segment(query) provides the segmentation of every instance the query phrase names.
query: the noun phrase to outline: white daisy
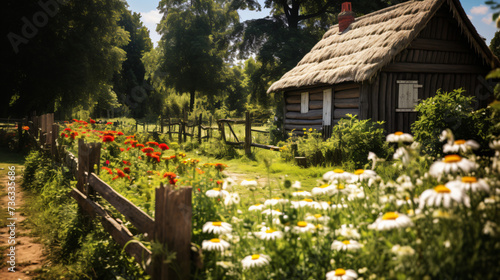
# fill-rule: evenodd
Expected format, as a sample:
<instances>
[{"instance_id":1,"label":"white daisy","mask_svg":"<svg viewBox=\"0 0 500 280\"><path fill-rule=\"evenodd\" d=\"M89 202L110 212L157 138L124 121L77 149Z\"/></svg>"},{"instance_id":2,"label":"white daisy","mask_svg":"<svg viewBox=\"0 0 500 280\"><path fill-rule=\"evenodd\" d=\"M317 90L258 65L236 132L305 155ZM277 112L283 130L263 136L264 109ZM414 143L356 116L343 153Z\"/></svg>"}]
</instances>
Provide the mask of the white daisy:
<instances>
[{"instance_id":1,"label":"white daisy","mask_svg":"<svg viewBox=\"0 0 500 280\"><path fill-rule=\"evenodd\" d=\"M444 174L449 174L449 173L453 174L457 173L461 171L467 173L477 168L477 164L455 154L445 156L442 160L433 163L429 170L429 174L436 178L440 178Z\"/></svg>"},{"instance_id":2,"label":"white daisy","mask_svg":"<svg viewBox=\"0 0 500 280\"><path fill-rule=\"evenodd\" d=\"M288 203L289 201L288 199L276 198L271 198L273 199L266 200L264 203L264 205L268 206L271 205L273 206L279 203L282 204Z\"/></svg>"},{"instance_id":3,"label":"white daisy","mask_svg":"<svg viewBox=\"0 0 500 280\"><path fill-rule=\"evenodd\" d=\"M443 147L443 152L446 153L456 153L460 152L465 153L471 150L477 150L480 146L476 141L472 140L457 140L455 141L446 143Z\"/></svg>"},{"instance_id":4,"label":"white daisy","mask_svg":"<svg viewBox=\"0 0 500 280\"><path fill-rule=\"evenodd\" d=\"M296 191L298 192L293 192L292 195L294 196L309 197L311 196L311 193L307 191Z\"/></svg>"},{"instance_id":5,"label":"white daisy","mask_svg":"<svg viewBox=\"0 0 500 280\"><path fill-rule=\"evenodd\" d=\"M227 207L228 206L235 204L239 204L240 200L238 193L228 193L225 197L224 203Z\"/></svg>"},{"instance_id":6,"label":"white daisy","mask_svg":"<svg viewBox=\"0 0 500 280\"><path fill-rule=\"evenodd\" d=\"M420 195L419 200L419 208L422 209L426 206L431 207L441 207L450 208L454 203L459 204L463 203L467 208L469 205L469 197L465 194L463 190L457 187L447 187L444 185L439 185L434 188L426 190Z\"/></svg>"},{"instance_id":7,"label":"white daisy","mask_svg":"<svg viewBox=\"0 0 500 280\"><path fill-rule=\"evenodd\" d=\"M314 224L303 221L299 221L296 226L293 227L292 232L296 233L300 233L313 232L316 230L316 226Z\"/></svg>"},{"instance_id":8,"label":"white daisy","mask_svg":"<svg viewBox=\"0 0 500 280\"><path fill-rule=\"evenodd\" d=\"M489 192L490 188L486 181L482 179L478 179L475 177L468 176L464 176L459 180L451 181L447 183L446 182L446 187L450 188L451 187L456 187L461 189L465 191L468 191L477 192L478 190L486 192Z\"/></svg>"},{"instance_id":9,"label":"white daisy","mask_svg":"<svg viewBox=\"0 0 500 280\"><path fill-rule=\"evenodd\" d=\"M207 191L205 194L209 197L215 198L216 197L226 197L224 196L228 194L228 192L219 188L214 188L212 189Z\"/></svg>"},{"instance_id":10,"label":"white daisy","mask_svg":"<svg viewBox=\"0 0 500 280\"><path fill-rule=\"evenodd\" d=\"M311 199L306 199L308 198L298 201L291 201L291 207L294 208L310 207L314 207L315 202Z\"/></svg>"},{"instance_id":11,"label":"white daisy","mask_svg":"<svg viewBox=\"0 0 500 280\"><path fill-rule=\"evenodd\" d=\"M258 181L252 180L241 180L243 181L239 184L244 187L252 186L256 187L258 185L257 182Z\"/></svg>"},{"instance_id":12,"label":"white daisy","mask_svg":"<svg viewBox=\"0 0 500 280\"><path fill-rule=\"evenodd\" d=\"M330 219L330 217L319 214L313 214L315 215L307 214L305 220L307 221L319 223L327 223Z\"/></svg>"},{"instance_id":13,"label":"white daisy","mask_svg":"<svg viewBox=\"0 0 500 280\"><path fill-rule=\"evenodd\" d=\"M206 240L205 239L202 243L202 250L211 251L221 251L221 252L229 248L229 243L221 239L215 238L214 239Z\"/></svg>"},{"instance_id":14,"label":"white daisy","mask_svg":"<svg viewBox=\"0 0 500 280\"><path fill-rule=\"evenodd\" d=\"M311 192L313 193L311 194L315 196L324 195L328 195L332 192L332 188L336 188L335 187L334 185L324 184L318 187L313 188Z\"/></svg>"},{"instance_id":15,"label":"white daisy","mask_svg":"<svg viewBox=\"0 0 500 280\"><path fill-rule=\"evenodd\" d=\"M489 147L492 149L496 150L500 150L500 139L498 140L493 140L493 141L489 143Z\"/></svg>"},{"instance_id":16,"label":"white daisy","mask_svg":"<svg viewBox=\"0 0 500 280\"><path fill-rule=\"evenodd\" d=\"M399 147L395 152L393 156L393 158L397 160L398 159L406 166L409 164L410 160L410 156L406 148L404 147Z\"/></svg>"},{"instance_id":17,"label":"white daisy","mask_svg":"<svg viewBox=\"0 0 500 280\"><path fill-rule=\"evenodd\" d=\"M363 245L354 240L346 240L342 241L334 240L331 246L332 251L333 250L342 251L351 251L360 249L362 246Z\"/></svg>"},{"instance_id":18,"label":"white daisy","mask_svg":"<svg viewBox=\"0 0 500 280\"><path fill-rule=\"evenodd\" d=\"M259 239L268 241L271 240L279 239L283 238L283 232L272 229L268 227L262 227L261 231L260 232L256 232L254 233Z\"/></svg>"},{"instance_id":19,"label":"white daisy","mask_svg":"<svg viewBox=\"0 0 500 280\"><path fill-rule=\"evenodd\" d=\"M248 210L251 211L262 211L265 205L263 204L254 204L256 205L251 205Z\"/></svg>"},{"instance_id":20,"label":"white daisy","mask_svg":"<svg viewBox=\"0 0 500 280\"><path fill-rule=\"evenodd\" d=\"M342 228L335 230L335 234L338 235L345 237L349 239L360 239L361 236L360 235L356 228L351 224L347 225L345 224L340 226Z\"/></svg>"},{"instance_id":21,"label":"white daisy","mask_svg":"<svg viewBox=\"0 0 500 280\"><path fill-rule=\"evenodd\" d=\"M351 178L351 182L354 182L367 181L371 178L376 178L377 175L375 171L372 170L358 169L352 174Z\"/></svg>"},{"instance_id":22,"label":"white daisy","mask_svg":"<svg viewBox=\"0 0 500 280\"><path fill-rule=\"evenodd\" d=\"M397 131L396 133L390 134L386 137L386 141L389 142L396 142L394 143L401 142L412 142L414 141L413 136L407 133L404 133L400 131Z\"/></svg>"},{"instance_id":23,"label":"white daisy","mask_svg":"<svg viewBox=\"0 0 500 280\"><path fill-rule=\"evenodd\" d=\"M334 169L333 171L329 171L324 174L323 176L323 180L327 181L340 180L347 180L351 179L352 174L349 173L341 169Z\"/></svg>"},{"instance_id":24,"label":"white daisy","mask_svg":"<svg viewBox=\"0 0 500 280\"><path fill-rule=\"evenodd\" d=\"M276 209L267 209L265 210L260 214L262 214L275 216L279 216L284 214L280 211Z\"/></svg>"},{"instance_id":25,"label":"white daisy","mask_svg":"<svg viewBox=\"0 0 500 280\"><path fill-rule=\"evenodd\" d=\"M229 233L232 231L232 225L228 223L219 221L217 222L208 222L204 224L202 229L204 233L224 234Z\"/></svg>"},{"instance_id":26,"label":"white daisy","mask_svg":"<svg viewBox=\"0 0 500 280\"><path fill-rule=\"evenodd\" d=\"M352 201L356 199L363 199L365 198L365 194L363 188L364 187L358 187L360 188L353 189L348 196L348 201Z\"/></svg>"},{"instance_id":27,"label":"white daisy","mask_svg":"<svg viewBox=\"0 0 500 280\"><path fill-rule=\"evenodd\" d=\"M252 254L254 255L246 256L241 262L244 270L245 269L249 269L255 267L260 267L268 265L270 261L270 257L266 255L262 254Z\"/></svg>"},{"instance_id":28,"label":"white daisy","mask_svg":"<svg viewBox=\"0 0 500 280\"><path fill-rule=\"evenodd\" d=\"M326 280L353 280L357 279L358 275L354 270L350 269L346 270L339 268L337 270L331 271L326 274Z\"/></svg>"},{"instance_id":29,"label":"white daisy","mask_svg":"<svg viewBox=\"0 0 500 280\"><path fill-rule=\"evenodd\" d=\"M402 256L410 256L415 254L415 250L412 247L408 246L401 246L397 244L391 248L391 252L401 257Z\"/></svg>"},{"instance_id":30,"label":"white daisy","mask_svg":"<svg viewBox=\"0 0 500 280\"><path fill-rule=\"evenodd\" d=\"M299 181L295 181L291 186L293 188L300 189L301 187L301 183Z\"/></svg>"},{"instance_id":31,"label":"white daisy","mask_svg":"<svg viewBox=\"0 0 500 280\"><path fill-rule=\"evenodd\" d=\"M225 190L229 191L232 190L232 189L236 182L235 181L235 180L230 177L229 177L225 179L222 186L222 189Z\"/></svg>"},{"instance_id":32,"label":"white daisy","mask_svg":"<svg viewBox=\"0 0 500 280\"><path fill-rule=\"evenodd\" d=\"M397 228L401 228L411 226L413 225L413 223L409 217L403 214L401 214L397 212L388 212L383 215L383 216L378 218L374 223L368 226L369 229L380 230L378 231L385 230L389 230Z\"/></svg>"}]
</instances>

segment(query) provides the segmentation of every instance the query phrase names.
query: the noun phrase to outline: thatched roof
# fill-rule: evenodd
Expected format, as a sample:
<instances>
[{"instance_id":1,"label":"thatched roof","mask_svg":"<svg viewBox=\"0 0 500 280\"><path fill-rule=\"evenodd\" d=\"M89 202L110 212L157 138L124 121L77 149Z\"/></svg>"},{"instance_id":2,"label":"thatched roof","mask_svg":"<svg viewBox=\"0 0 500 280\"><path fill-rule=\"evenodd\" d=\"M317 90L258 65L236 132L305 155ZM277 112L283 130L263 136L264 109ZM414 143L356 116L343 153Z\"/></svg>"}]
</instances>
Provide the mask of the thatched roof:
<instances>
[{"instance_id":1,"label":"thatched roof","mask_svg":"<svg viewBox=\"0 0 500 280\"><path fill-rule=\"evenodd\" d=\"M407 48L410 44L424 28L441 6L446 2L450 7L450 11L458 22L463 34L467 37L470 44L477 53L491 66L498 65L498 60L491 52L479 35L465 13L458 0L412 0L380 10L358 18L342 33L338 33L338 25L334 25L325 33L323 37L303 59L291 70L269 88L267 92L274 92L286 89L320 85L333 84L350 81L357 82L367 81L376 75L378 71L391 62L398 53Z\"/></svg>"}]
</instances>

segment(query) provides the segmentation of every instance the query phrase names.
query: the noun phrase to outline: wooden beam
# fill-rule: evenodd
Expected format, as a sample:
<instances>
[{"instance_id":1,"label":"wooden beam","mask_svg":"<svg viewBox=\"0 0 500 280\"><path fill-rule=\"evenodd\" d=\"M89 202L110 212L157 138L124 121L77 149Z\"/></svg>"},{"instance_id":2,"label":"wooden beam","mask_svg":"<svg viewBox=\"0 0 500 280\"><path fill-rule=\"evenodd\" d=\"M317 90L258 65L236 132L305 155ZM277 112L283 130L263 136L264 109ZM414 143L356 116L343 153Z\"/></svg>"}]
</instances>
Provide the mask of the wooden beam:
<instances>
[{"instance_id":1,"label":"wooden beam","mask_svg":"<svg viewBox=\"0 0 500 280\"><path fill-rule=\"evenodd\" d=\"M293 119L285 119L284 123L287 124L305 125L321 125L323 121L322 120L322 119L311 120Z\"/></svg>"},{"instance_id":2,"label":"wooden beam","mask_svg":"<svg viewBox=\"0 0 500 280\"><path fill-rule=\"evenodd\" d=\"M323 107L323 102L321 101L309 101L309 110L320 109L324 108ZM286 107L287 111L293 111L300 112L300 104L287 104Z\"/></svg>"},{"instance_id":3,"label":"wooden beam","mask_svg":"<svg viewBox=\"0 0 500 280\"><path fill-rule=\"evenodd\" d=\"M99 192L104 199L105 199L113 206L131 222L140 232L147 233L151 239L154 235L154 220L147 214L132 203L127 199L118 193L93 173L89 176L89 183L95 191Z\"/></svg>"},{"instance_id":4,"label":"wooden beam","mask_svg":"<svg viewBox=\"0 0 500 280\"><path fill-rule=\"evenodd\" d=\"M421 50L433 51L456 52L470 53L473 50L459 41L452 41L435 39L431 39L417 38L411 43L408 49Z\"/></svg>"},{"instance_id":5,"label":"wooden beam","mask_svg":"<svg viewBox=\"0 0 500 280\"><path fill-rule=\"evenodd\" d=\"M343 118L348 114L357 115L359 118L360 112L359 114L359 109L338 109L334 110L334 119Z\"/></svg>"},{"instance_id":6,"label":"wooden beam","mask_svg":"<svg viewBox=\"0 0 500 280\"><path fill-rule=\"evenodd\" d=\"M334 98L337 103L337 99L346 99L359 98L359 94L360 90L359 88L353 88L355 89L351 89L339 91L335 91Z\"/></svg>"},{"instance_id":7,"label":"wooden beam","mask_svg":"<svg viewBox=\"0 0 500 280\"><path fill-rule=\"evenodd\" d=\"M152 254L150 250L145 247L142 243L133 241L133 237L127 228L119 223L109 215L103 207L96 202L90 200L85 195L73 187L70 194L78 203L87 212L93 217L97 215L101 217L101 221L104 227L111 235L114 240L123 247L125 246L124 250L130 255L134 257L137 263L145 265L147 274L152 274L152 267L150 266Z\"/></svg>"},{"instance_id":8,"label":"wooden beam","mask_svg":"<svg viewBox=\"0 0 500 280\"><path fill-rule=\"evenodd\" d=\"M267 145L255 143L251 143L251 146L261 148L267 149L275 151L279 151L280 147L272 145Z\"/></svg>"},{"instance_id":9,"label":"wooden beam","mask_svg":"<svg viewBox=\"0 0 500 280\"><path fill-rule=\"evenodd\" d=\"M319 110L311 110L307 113L302 114L298 112L287 112L286 114L286 118L297 119L322 119L322 111L321 109Z\"/></svg>"},{"instance_id":10,"label":"wooden beam","mask_svg":"<svg viewBox=\"0 0 500 280\"><path fill-rule=\"evenodd\" d=\"M392 63L382 69L382 71L387 72L396 72L419 73L444 73L448 74L469 73L485 73L489 71L482 67L475 65L467 65L445 64L436 64L414 63Z\"/></svg>"}]
</instances>

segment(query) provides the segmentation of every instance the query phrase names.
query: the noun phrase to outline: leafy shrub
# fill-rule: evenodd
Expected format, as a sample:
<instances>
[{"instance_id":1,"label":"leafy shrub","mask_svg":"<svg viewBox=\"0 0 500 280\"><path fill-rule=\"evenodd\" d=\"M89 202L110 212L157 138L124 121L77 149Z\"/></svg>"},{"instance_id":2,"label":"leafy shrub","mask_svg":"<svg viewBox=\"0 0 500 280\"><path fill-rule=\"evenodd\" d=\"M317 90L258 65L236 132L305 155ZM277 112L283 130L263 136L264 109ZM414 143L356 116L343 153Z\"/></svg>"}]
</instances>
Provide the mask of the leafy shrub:
<instances>
[{"instance_id":1,"label":"leafy shrub","mask_svg":"<svg viewBox=\"0 0 500 280\"><path fill-rule=\"evenodd\" d=\"M429 156L437 157L441 155L442 142L438 139L443 130L450 128L455 134L455 139L474 139L485 147L485 139L491 124L489 116L490 114L488 109L474 111L473 106L476 98L463 95L464 89L456 89L451 92L444 92L438 90L436 96L424 100L415 107L418 114L418 118L411 128L416 141L420 143Z\"/></svg>"},{"instance_id":2,"label":"leafy shrub","mask_svg":"<svg viewBox=\"0 0 500 280\"><path fill-rule=\"evenodd\" d=\"M333 133L329 139L323 141L322 134L313 129L305 130L305 137L292 137L288 139L286 144L281 150L283 159L293 159L293 144L297 144L297 156L306 157L307 162L312 165L342 165L353 168L361 168L368 162L367 157L370 151L374 152L380 157L386 157L391 149L385 141L384 131L382 127L383 122L373 122L370 120L358 120L356 116L348 115L348 118L340 120L338 124L333 127Z\"/></svg>"},{"instance_id":3,"label":"leafy shrub","mask_svg":"<svg viewBox=\"0 0 500 280\"><path fill-rule=\"evenodd\" d=\"M33 150L27 155L25 163L25 167L23 175L23 187L27 189L40 190L44 185L53 175L51 168L52 163L50 159L47 155L42 152L37 150Z\"/></svg>"}]
</instances>

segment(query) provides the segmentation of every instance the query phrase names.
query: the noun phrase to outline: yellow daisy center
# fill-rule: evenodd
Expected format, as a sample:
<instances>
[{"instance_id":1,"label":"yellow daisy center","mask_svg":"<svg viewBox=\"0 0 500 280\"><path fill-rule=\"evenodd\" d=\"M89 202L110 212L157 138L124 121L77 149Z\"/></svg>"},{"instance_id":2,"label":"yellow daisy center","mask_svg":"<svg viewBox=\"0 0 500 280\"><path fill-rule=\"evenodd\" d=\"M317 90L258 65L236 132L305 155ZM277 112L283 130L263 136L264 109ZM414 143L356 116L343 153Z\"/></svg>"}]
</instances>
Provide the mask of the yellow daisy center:
<instances>
[{"instance_id":1,"label":"yellow daisy center","mask_svg":"<svg viewBox=\"0 0 500 280\"><path fill-rule=\"evenodd\" d=\"M300 190L298 191L297 192L297 193L301 193L305 191Z\"/></svg>"},{"instance_id":2,"label":"yellow daisy center","mask_svg":"<svg viewBox=\"0 0 500 280\"><path fill-rule=\"evenodd\" d=\"M344 173L344 170L340 169L334 169L333 172L336 173Z\"/></svg>"},{"instance_id":3,"label":"yellow daisy center","mask_svg":"<svg viewBox=\"0 0 500 280\"><path fill-rule=\"evenodd\" d=\"M449 193L451 192L450 189L443 185L439 185L434 188L434 190L438 193Z\"/></svg>"},{"instance_id":4,"label":"yellow daisy center","mask_svg":"<svg viewBox=\"0 0 500 280\"><path fill-rule=\"evenodd\" d=\"M267 229L265 232L269 234L272 233L274 233L276 231L272 229Z\"/></svg>"},{"instance_id":5,"label":"yellow daisy center","mask_svg":"<svg viewBox=\"0 0 500 280\"><path fill-rule=\"evenodd\" d=\"M314 217L318 219L322 217L322 215L320 214L315 214Z\"/></svg>"},{"instance_id":6,"label":"yellow daisy center","mask_svg":"<svg viewBox=\"0 0 500 280\"><path fill-rule=\"evenodd\" d=\"M220 191L220 188L213 188L214 191Z\"/></svg>"},{"instance_id":7,"label":"yellow daisy center","mask_svg":"<svg viewBox=\"0 0 500 280\"><path fill-rule=\"evenodd\" d=\"M307 226L307 222L303 221L299 221L297 224L297 226L302 227L306 227Z\"/></svg>"},{"instance_id":8,"label":"yellow daisy center","mask_svg":"<svg viewBox=\"0 0 500 280\"><path fill-rule=\"evenodd\" d=\"M399 136L403 135L403 132L399 131L398 131L394 133L395 135Z\"/></svg>"},{"instance_id":9,"label":"yellow daisy center","mask_svg":"<svg viewBox=\"0 0 500 280\"><path fill-rule=\"evenodd\" d=\"M460 140L458 140L454 141L454 144L458 145L462 145L466 143L466 141L462 139Z\"/></svg>"},{"instance_id":10,"label":"yellow daisy center","mask_svg":"<svg viewBox=\"0 0 500 280\"><path fill-rule=\"evenodd\" d=\"M362 169L358 169L353 173L356 175L360 175L364 173L364 170Z\"/></svg>"},{"instance_id":11,"label":"yellow daisy center","mask_svg":"<svg viewBox=\"0 0 500 280\"><path fill-rule=\"evenodd\" d=\"M462 177L461 181L464 183L475 183L477 182L477 178L475 177L467 176L463 176L465 177Z\"/></svg>"},{"instance_id":12,"label":"yellow daisy center","mask_svg":"<svg viewBox=\"0 0 500 280\"><path fill-rule=\"evenodd\" d=\"M461 161L462 158L458 155L454 154L453 155L449 155L445 156L444 161L446 163L455 163Z\"/></svg>"},{"instance_id":13,"label":"yellow daisy center","mask_svg":"<svg viewBox=\"0 0 500 280\"><path fill-rule=\"evenodd\" d=\"M209 240L213 243L220 243L220 239L216 238Z\"/></svg>"},{"instance_id":14,"label":"yellow daisy center","mask_svg":"<svg viewBox=\"0 0 500 280\"><path fill-rule=\"evenodd\" d=\"M335 276L342 276L346 274L346 271L343 269L339 269L341 268L335 270Z\"/></svg>"},{"instance_id":15,"label":"yellow daisy center","mask_svg":"<svg viewBox=\"0 0 500 280\"><path fill-rule=\"evenodd\" d=\"M310 199L305 199L302 201L311 202L314 200Z\"/></svg>"},{"instance_id":16,"label":"yellow daisy center","mask_svg":"<svg viewBox=\"0 0 500 280\"><path fill-rule=\"evenodd\" d=\"M319 188L326 188L330 185L326 184L322 184L324 185L319 186Z\"/></svg>"},{"instance_id":17,"label":"yellow daisy center","mask_svg":"<svg viewBox=\"0 0 500 280\"><path fill-rule=\"evenodd\" d=\"M251 257L252 260L256 260L260 258L260 255L258 254L253 254Z\"/></svg>"},{"instance_id":18,"label":"yellow daisy center","mask_svg":"<svg viewBox=\"0 0 500 280\"><path fill-rule=\"evenodd\" d=\"M339 184L337 187L337 189L345 189L345 186L343 184Z\"/></svg>"},{"instance_id":19,"label":"yellow daisy center","mask_svg":"<svg viewBox=\"0 0 500 280\"><path fill-rule=\"evenodd\" d=\"M277 200L281 199L277 197L271 199Z\"/></svg>"},{"instance_id":20,"label":"yellow daisy center","mask_svg":"<svg viewBox=\"0 0 500 280\"><path fill-rule=\"evenodd\" d=\"M349 240L345 240L341 242L344 244L347 245L351 244L350 243L350 241Z\"/></svg>"},{"instance_id":21,"label":"yellow daisy center","mask_svg":"<svg viewBox=\"0 0 500 280\"><path fill-rule=\"evenodd\" d=\"M261 206L263 204L256 204L253 206Z\"/></svg>"},{"instance_id":22,"label":"yellow daisy center","mask_svg":"<svg viewBox=\"0 0 500 280\"><path fill-rule=\"evenodd\" d=\"M216 226L220 227L222 225L221 222L213 222L212 225L214 226Z\"/></svg>"},{"instance_id":23,"label":"yellow daisy center","mask_svg":"<svg viewBox=\"0 0 500 280\"><path fill-rule=\"evenodd\" d=\"M399 214L395 212L388 212L384 214L382 218L384 220L394 220L398 218L399 216Z\"/></svg>"},{"instance_id":24,"label":"yellow daisy center","mask_svg":"<svg viewBox=\"0 0 500 280\"><path fill-rule=\"evenodd\" d=\"M319 224L314 227L317 229L321 229L324 227L320 224Z\"/></svg>"}]
</instances>

